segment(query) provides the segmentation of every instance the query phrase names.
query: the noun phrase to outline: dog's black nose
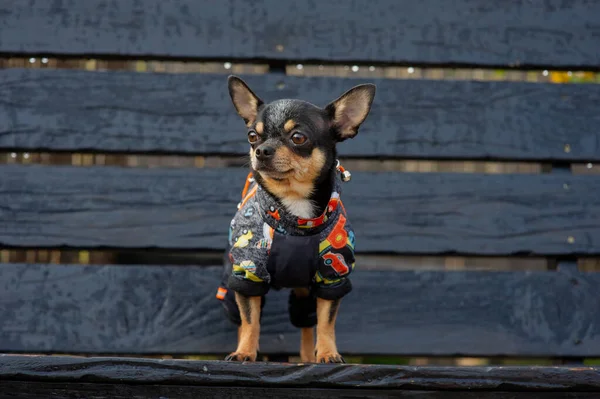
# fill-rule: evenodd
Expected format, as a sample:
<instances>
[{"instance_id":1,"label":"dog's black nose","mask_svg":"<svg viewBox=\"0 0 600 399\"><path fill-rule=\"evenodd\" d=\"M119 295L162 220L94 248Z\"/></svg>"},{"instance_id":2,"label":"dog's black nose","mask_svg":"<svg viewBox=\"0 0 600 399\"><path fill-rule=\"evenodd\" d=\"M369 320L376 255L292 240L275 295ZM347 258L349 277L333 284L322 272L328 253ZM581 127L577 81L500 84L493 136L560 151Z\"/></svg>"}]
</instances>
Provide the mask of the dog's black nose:
<instances>
[{"instance_id":1,"label":"dog's black nose","mask_svg":"<svg viewBox=\"0 0 600 399\"><path fill-rule=\"evenodd\" d=\"M269 158L273 156L275 151L273 147L264 145L257 148L256 148L255 152L256 158L261 159L265 159Z\"/></svg>"}]
</instances>

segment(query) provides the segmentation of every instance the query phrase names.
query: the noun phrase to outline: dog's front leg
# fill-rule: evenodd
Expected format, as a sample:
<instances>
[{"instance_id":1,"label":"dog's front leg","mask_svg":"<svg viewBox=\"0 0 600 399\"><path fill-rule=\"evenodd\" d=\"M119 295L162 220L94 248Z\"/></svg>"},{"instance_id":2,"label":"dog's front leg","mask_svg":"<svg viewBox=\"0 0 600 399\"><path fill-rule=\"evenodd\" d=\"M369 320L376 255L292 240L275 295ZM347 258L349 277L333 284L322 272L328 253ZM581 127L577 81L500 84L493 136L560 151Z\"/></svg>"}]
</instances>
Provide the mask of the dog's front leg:
<instances>
[{"instance_id":1,"label":"dog's front leg","mask_svg":"<svg viewBox=\"0 0 600 399\"><path fill-rule=\"evenodd\" d=\"M328 300L317 297L317 328L316 361L319 363L346 363L338 352L336 344L335 329L335 324L339 305L341 300Z\"/></svg>"},{"instance_id":2,"label":"dog's front leg","mask_svg":"<svg viewBox=\"0 0 600 399\"><path fill-rule=\"evenodd\" d=\"M238 334L238 346L236 351L227 356L226 360L233 361L256 361L259 342L260 328L261 296L245 296L235 292L236 301L240 311L241 323Z\"/></svg>"}]
</instances>

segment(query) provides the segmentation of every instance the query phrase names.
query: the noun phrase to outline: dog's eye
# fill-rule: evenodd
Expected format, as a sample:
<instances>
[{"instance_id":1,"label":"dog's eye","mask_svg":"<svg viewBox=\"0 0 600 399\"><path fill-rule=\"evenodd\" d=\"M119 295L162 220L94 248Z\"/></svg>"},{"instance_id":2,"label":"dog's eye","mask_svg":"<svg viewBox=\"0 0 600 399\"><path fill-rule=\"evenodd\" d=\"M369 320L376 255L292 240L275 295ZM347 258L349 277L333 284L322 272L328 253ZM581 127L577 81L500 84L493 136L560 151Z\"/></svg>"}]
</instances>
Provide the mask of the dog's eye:
<instances>
[{"instance_id":1,"label":"dog's eye","mask_svg":"<svg viewBox=\"0 0 600 399\"><path fill-rule=\"evenodd\" d=\"M259 138L258 134L256 132L252 131L248 133L248 142L252 144L257 142Z\"/></svg>"},{"instance_id":2,"label":"dog's eye","mask_svg":"<svg viewBox=\"0 0 600 399\"><path fill-rule=\"evenodd\" d=\"M307 141L307 137L304 135L300 133L296 133L292 135L291 139L294 144L299 145L303 144Z\"/></svg>"}]
</instances>

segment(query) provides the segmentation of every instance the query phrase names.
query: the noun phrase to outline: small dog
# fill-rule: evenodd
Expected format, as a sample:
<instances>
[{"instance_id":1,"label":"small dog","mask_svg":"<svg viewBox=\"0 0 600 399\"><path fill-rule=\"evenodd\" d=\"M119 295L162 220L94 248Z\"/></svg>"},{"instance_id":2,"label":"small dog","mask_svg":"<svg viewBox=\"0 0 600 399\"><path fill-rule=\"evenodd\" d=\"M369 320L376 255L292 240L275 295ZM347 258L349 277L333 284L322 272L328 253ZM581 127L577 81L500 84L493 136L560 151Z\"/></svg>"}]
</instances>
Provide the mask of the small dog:
<instances>
[{"instance_id":1,"label":"small dog","mask_svg":"<svg viewBox=\"0 0 600 399\"><path fill-rule=\"evenodd\" d=\"M355 86L322 109L305 101L285 99L266 104L237 76L229 76L228 89L235 108L246 124L250 153L251 167L235 217L231 221L223 281L215 296L222 301L229 318L239 327L237 350L225 358L232 361L255 361L258 353L261 313L269 289L291 288L288 306L291 323L301 329L300 356L303 362L338 363L344 362L337 349L334 327L341 298L351 291L352 287L348 277L355 265L354 252L355 240L353 231L340 198L340 180L349 180L349 174L337 162L336 144L357 135L359 128L369 113L375 94L375 85L366 84ZM316 347L314 341L314 325L317 330Z\"/></svg>"}]
</instances>

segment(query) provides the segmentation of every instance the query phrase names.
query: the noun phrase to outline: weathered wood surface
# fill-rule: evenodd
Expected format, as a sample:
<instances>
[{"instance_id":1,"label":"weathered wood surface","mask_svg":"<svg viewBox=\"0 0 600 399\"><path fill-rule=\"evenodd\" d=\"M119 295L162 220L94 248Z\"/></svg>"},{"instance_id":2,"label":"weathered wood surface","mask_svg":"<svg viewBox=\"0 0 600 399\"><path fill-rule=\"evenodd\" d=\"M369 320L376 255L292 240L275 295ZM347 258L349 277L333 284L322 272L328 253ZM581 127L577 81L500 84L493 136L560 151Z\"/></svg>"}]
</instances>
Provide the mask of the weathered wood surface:
<instances>
[{"instance_id":1,"label":"weathered wood surface","mask_svg":"<svg viewBox=\"0 0 600 399\"><path fill-rule=\"evenodd\" d=\"M375 398L446 399L597 399L598 392L535 391L517 392L495 391L436 391L391 389L329 388L302 388L288 387L282 388L260 387L201 386L187 385L137 385L69 382L68 383L7 381L0 381L0 395L6 391L4 398L36 399L48 397L55 399L143 399L165 399L169 398L186 399L234 399L238 398L251 399L277 398L288 399L331 399L332 397L369 399Z\"/></svg>"},{"instance_id":2,"label":"weathered wood surface","mask_svg":"<svg viewBox=\"0 0 600 399\"><path fill-rule=\"evenodd\" d=\"M525 254L599 254L600 247L600 180L593 176L547 175L495 175L432 173L354 172L352 181L344 185L342 197L357 235L357 251L364 253L439 254L454 253L496 255ZM0 169L0 245L24 247L143 248L200 249L225 249L229 223L236 209L247 172L246 168L204 169L144 169L138 168L4 165Z\"/></svg>"},{"instance_id":3,"label":"weathered wood surface","mask_svg":"<svg viewBox=\"0 0 600 399\"><path fill-rule=\"evenodd\" d=\"M340 352L345 355L380 354L416 356L503 356L600 357L600 273L528 272L365 271L359 265L352 279L354 290L343 300L336 328ZM228 321L215 295L222 271L222 267L125 265L99 266L0 264L0 352L58 353L183 354L205 353L222 355L234 350L237 335L235 326ZM290 324L287 308L288 291L273 291L268 294L261 329L261 353L298 354L300 340L298 330Z\"/></svg>"},{"instance_id":4,"label":"weathered wood surface","mask_svg":"<svg viewBox=\"0 0 600 399\"><path fill-rule=\"evenodd\" d=\"M598 393L591 392L554 392L542 391L530 392L478 391L474 392L458 391L434 391L391 389L324 388L299 388L289 387L283 388L255 387L204 386L182 385L130 385L117 383L113 384L89 383L60 383L8 381L0 381L0 395L6 391L4 398L36 399L50 397L54 399L140 399L144 398L153 399L165 399L169 398L186 399L234 399L238 398L251 399L277 398L288 399L305 399L358 398L362 399L381 398L443 399L597 399Z\"/></svg>"},{"instance_id":5,"label":"weathered wood surface","mask_svg":"<svg viewBox=\"0 0 600 399\"><path fill-rule=\"evenodd\" d=\"M412 80L348 79L325 77L306 78L272 75L244 76L255 91L267 101L283 98L300 98L322 106L356 84L373 80L379 87L370 115L356 138L340 144L341 156L462 159L468 158L548 160L552 159L590 161L600 160L600 116L596 106L600 101L600 85L563 85L515 82L433 81ZM67 70L33 70L9 69L0 71L0 148L36 150L143 152L170 152L192 154L223 154L246 155L248 150L243 123L234 110L226 88L226 76L203 74L146 74L127 72L109 72L103 73ZM278 82L284 82L285 88L279 89Z\"/></svg>"},{"instance_id":6,"label":"weathered wood surface","mask_svg":"<svg viewBox=\"0 0 600 399\"><path fill-rule=\"evenodd\" d=\"M302 3L286 0L231 0L217 4L208 1L136 0L113 2L106 0L65 0L58 2L37 1L0 3L0 53L87 55L115 55L141 57L192 57L226 59L326 60L331 61L501 65L599 67L600 51L598 47L600 4L596 1L491 3L487 0L465 0L448 2L443 0L405 1L388 0L347 2L342 0Z\"/></svg>"},{"instance_id":7,"label":"weathered wood surface","mask_svg":"<svg viewBox=\"0 0 600 399\"><path fill-rule=\"evenodd\" d=\"M351 389L365 393L396 389L409 391L416 390L437 390L466 391L483 393L490 390L509 392L570 391L575 392L600 392L600 369L592 367L460 367L420 367L381 365L324 365L264 363L245 364L214 361L161 360L128 358L82 358L63 356L44 357L34 356L5 356L0 356L0 377L2 381L129 384L148 385L152 384L161 385L271 388L304 389L308 388Z\"/></svg>"}]
</instances>

